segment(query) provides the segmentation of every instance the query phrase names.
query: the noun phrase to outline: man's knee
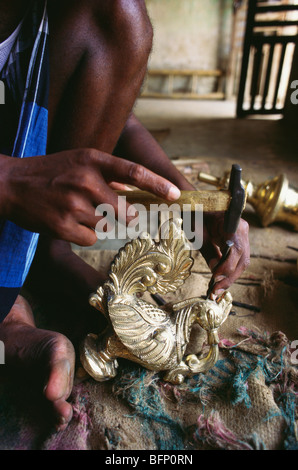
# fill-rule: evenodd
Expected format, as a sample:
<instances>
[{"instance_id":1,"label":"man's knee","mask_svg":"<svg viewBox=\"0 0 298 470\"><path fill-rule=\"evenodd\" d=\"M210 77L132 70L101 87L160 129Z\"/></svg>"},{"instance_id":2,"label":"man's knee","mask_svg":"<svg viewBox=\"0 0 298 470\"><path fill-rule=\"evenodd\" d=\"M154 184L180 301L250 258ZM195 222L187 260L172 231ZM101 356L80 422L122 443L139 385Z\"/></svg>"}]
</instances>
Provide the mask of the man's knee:
<instances>
[{"instance_id":1,"label":"man's knee","mask_svg":"<svg viewBox=\"0 0 298 470\"><path fill-rule=\"evenodd\" d=\"M100 29L104 28L105 31L108 31L109 38L121 57L127 68L134 68L139 69L147 65L148 58L151 51L153 38L153 30L147 11L144 0L109 0L108 5L101 0L95 0L102 13L97 16Z\"/></svg>"},{"instance_id":2,"label":"man's knee","mask_svg":"<svg viewBox=\"0 0 298 470\"><path fill-rule=\"evenodd\" d=\"M127 23L128 21L128 28L131 32L130 42L131 40L136 50L142 56L147 60L152 48L153 32L152 25L148 15L144 0L125 0L124 3L128 1L132 5L130 13L126 9L126 14L128 14Z\"/></svg>"},{"instance_id":3,"label":"man's knee","mask_svg":"<svg viewBox=\"0 0 298 470\"><path fill-rule=\"evenodd\" d=\"M75 45L74 54L86 47L93 54L103 54L106 47L108 55L114 57L127 68L132 67L140 68L142 64L146 64L152 47L153 31L144 0L53 0L49 5L51 30L54 30L54 40L56 35L63 40L71 40Z\"/></svg>"}]
</instances>

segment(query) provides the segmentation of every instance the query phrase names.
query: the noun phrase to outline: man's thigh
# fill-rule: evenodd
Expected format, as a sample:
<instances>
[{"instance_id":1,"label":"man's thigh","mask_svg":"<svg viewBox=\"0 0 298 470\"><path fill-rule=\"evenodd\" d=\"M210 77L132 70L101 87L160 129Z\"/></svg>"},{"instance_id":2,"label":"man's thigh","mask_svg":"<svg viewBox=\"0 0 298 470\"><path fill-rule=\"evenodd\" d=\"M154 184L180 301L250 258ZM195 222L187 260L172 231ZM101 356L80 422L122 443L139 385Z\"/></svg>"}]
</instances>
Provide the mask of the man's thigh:
<instances>
[{"instance_id":1,"label":"man's thigh","mask_svg":"<svg viewBox=\"0 0 298 470\"><path fill-rule=\"evenodd\" d=\"M111 153L115 146L140 90L145 75L152 42L152 29L142 0L64 0L52 0L49 4L50 54L50 71L49 136L49 152L80 147L93 147Z\"/></svg>"}]
</instances>

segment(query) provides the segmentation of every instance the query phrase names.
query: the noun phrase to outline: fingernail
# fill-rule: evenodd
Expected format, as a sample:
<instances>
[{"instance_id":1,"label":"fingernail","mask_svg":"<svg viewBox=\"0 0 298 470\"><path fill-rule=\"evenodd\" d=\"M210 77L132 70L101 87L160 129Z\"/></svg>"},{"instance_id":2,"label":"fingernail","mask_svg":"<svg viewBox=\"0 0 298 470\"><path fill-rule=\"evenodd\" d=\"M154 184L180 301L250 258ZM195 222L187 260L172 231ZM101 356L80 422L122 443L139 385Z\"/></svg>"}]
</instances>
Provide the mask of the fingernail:
<instances>
[{"instance_id":1,"label":"fingernail","mask_svg":"<svg viewBox=\"0 0 298 470\"><path fill-rule=\"evenodd\" d=\"M59 432L65 430L69 422L64 416L59 416L57 425L56 426L56 431Z\"/></svg>"},{"instance_id":2,"label":"fingernail","mask_svg":"<svg viewBox=\"0 0 298 470\"><path fill-rule=\"evenodd\" d=\"M220 275L214 278L214 280L215 284L220 282L226 278L226 276L224 275Z\"/></svg>"},{"instance_id":3,"label":"fingernail","mask_svg":"<svg viewBox=\"0 0 298 470\"><path fill-rule=\"evenodd\" d=\"M60 432L65 430L67 427L67 425L66 420L65 422L57 425L56 428L56 432Z\"/></svg>"},{"instance_id":4,"label":"fingernail","mask_svg":"<svg viewBox=\"0 0 298 470\"><path fill-rule=\"evenodd\" d=\"M66 417L61 416L59 420L59 424L62 425L66 424L67 422L65 418Z\"/></svg>"},{"instance_id":5,"label":"fingernail","mask_svg":"<svg viewBox=\"0 0 298 470\"><path fill-rule=\"evenodd\" d=\"M215 291L215 293L216 297L220 297L225 291L225 289L219 289Z\"/></svg>"},{"instance_id":6,"label":"fingernail","mask_svg":"<svg viewBox=\"0 0 298 470\"><path fill-rule=\"evenodd\" d=\"M71 365L69 361L67 360L65 360L65 369L67 374L69 375L71 372Z\"/></svg>"},{"instance_id":7,"label":"fingernail","mask_svg":"<svg viewBox=\"0 0 298 470\"><path fill-rule=\"evenodd\" d=\"M176 200L180 198L181 194L180 190L175 186L171 186L168 192L168 198L172 200Z\"/></svg>"}]
</instances>

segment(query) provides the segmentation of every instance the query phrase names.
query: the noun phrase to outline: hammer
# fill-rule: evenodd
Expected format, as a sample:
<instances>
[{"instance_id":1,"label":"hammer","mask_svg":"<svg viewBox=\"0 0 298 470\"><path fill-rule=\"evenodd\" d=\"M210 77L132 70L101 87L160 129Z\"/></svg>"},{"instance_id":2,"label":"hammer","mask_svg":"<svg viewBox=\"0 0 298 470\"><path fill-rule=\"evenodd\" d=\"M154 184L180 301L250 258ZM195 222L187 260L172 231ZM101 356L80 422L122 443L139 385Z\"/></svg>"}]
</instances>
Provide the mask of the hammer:
<instances>
[{"instance_id":1,"label":"hammer","mask_svg":"<svg viewBox=\"0 0 298 470\"><path fill-rule=\"evenodd\" d=\"M231 196L231 200L228 208L225 213L224 222L224 232L227 236L227 237L236 232L238 227L243 210L245 206L246 196L245 191L241 183L241 175L242 171L241 167L237 164L233 164L232 167L229 180L229 191ZM228 256L230 251L234 244L231 240L227 239L225 243L225 246L222 252L222 256L219 262L214 268L215 269L219 266L224 263ZM207 298L209 298L212 290L214 286L215 282L213 282L209 287L207 293Z\"/></svg>"},{"instance_id":2,"label":"hammer","mask_svg":"<svg viewBox=\"0 0 298 470\"><path fill-rule=\"evenodd\" d=\"M153 194L142 190L116 191L118 197L125 197L128 203L133 204L140 204L146 209L150 209L150 205L157 204L160 206L159 210L166 210L174 204L179 206L182 211L196 211L196 205L203 205L203 212L221 212L225 211L225 233L234 233L237 229L239 222L245 203L245 191L241 184L241 167L237 164L233 164L230 175L228 190L221 189L219 190L196 190L188 191L182 190L180 198L174 201L168 201Z\"/></svg>"},{"instance_id":3,"label":"hammer","mask_svg":"<svg viewBox=\"0 0 298 470\"><path fill-rule=\"evenodd\" d=\"M173 203L185 211L196 211L196 205L203 204L203 212L219 212L226 211L226 229L236 231L245 203L245 191L241 184L241 167L237 164L233 164L232 167L229 180L229 186L228 190L224 189L214 190L182 190L179 199L172 201L168 201L149 192L137 189L126 191L120 190L116 191L117 195L121 197L125 197L128 203L133 204L142 204L148 210L152 204L162 205L162 210L167 210L166 207L170 207ZM235 232L226 232L230 234Z\"/></svg>"}]
</instances>

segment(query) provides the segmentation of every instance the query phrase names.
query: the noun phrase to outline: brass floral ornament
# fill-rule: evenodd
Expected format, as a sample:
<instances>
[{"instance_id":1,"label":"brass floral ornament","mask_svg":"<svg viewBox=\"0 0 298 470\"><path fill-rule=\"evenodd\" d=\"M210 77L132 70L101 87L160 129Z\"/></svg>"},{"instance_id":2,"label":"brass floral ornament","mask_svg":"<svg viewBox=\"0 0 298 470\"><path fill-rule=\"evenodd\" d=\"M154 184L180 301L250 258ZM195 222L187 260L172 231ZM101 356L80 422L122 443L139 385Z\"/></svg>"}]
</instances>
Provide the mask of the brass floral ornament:
<instances>
[{"instance_id":1,"label":"brass floral ornament","mask_svg":"<svg viewBox=\"0 0 298 470\"><path fill-rule=\"evenodd\" d=\"M182 219L171 220L162 225L158 242L154 241L149 234L145 234L131 241L120 249L110 267L109 279L90 298L90 303L108 318L108 329L102 336L90 334L84 339L81 349L81 363L88 374L98 381L104 381L116 376L118 365L117 358L124 358L135 362L150 370L158 372L164 371L164 380L177 384L182 383L185 377L209 370L218 359L218 329L228 316L232 305L232 298L229 292L224 293L217 301L196 297L160 307L143 300L139 295L146 292L153 294L164 294L176 291L190 275L193 262L190 252L190 246L182 229ZM204 358L198 358L194 353L185 357L185 353L190 337L192 327L197 322L207 333L209 352Z\"/></svg>"}]
</instances>

